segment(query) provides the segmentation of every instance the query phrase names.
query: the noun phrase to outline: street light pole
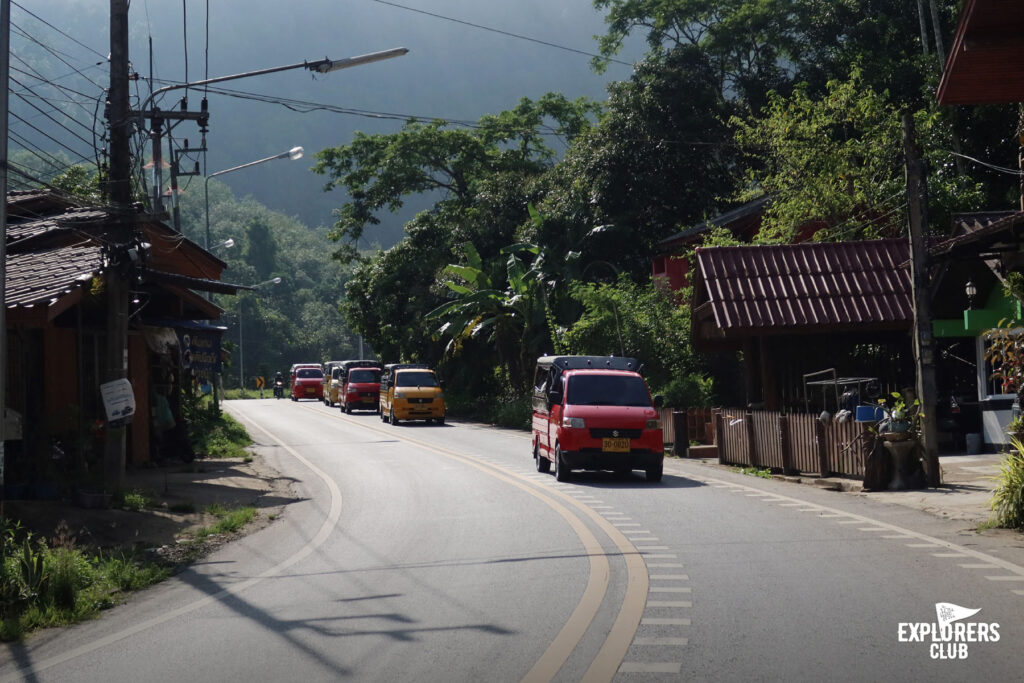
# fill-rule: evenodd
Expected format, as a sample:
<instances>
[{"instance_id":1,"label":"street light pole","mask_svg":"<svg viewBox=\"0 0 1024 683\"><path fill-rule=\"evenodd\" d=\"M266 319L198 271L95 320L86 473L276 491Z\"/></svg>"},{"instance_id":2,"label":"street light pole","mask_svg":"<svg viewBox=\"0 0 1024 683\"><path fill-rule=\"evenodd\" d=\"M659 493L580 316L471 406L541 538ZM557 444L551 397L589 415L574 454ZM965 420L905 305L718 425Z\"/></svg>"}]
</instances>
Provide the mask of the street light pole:
<instances>
[{"instance_id":1,"label":"street light pole","mask_svg":"<svg viewBox=\"0 0 1024 683\"><path fill-rule=\"evenodd\" d=\"M206 176L204 185L205 221L205 234L204 249L209 250L210 244L209 193L208 195L209 180L214 177L239 170L271 161L287 158L294 161L302 158L304 152L304 148L300 146L296 146L287 151L282 153L215 172Z\"/></svg>"},{"instance_id":2,"label":"street light pole","mask_svg":"<svg viewBox=\"0 0 1024 683\"><path fill-rule=\"evenodd\" d=\"M245 393L244 380L244 351L243 328L243 315L241 306L240 304L237 313L239 321L239 369L240 387L243 398ZM254 290L266 285L273 284L277 284L281 282L281 277L275 277L253 286Z\"/></svg>"},{"instance_id":3,"label":"street light pole","mask_svg":"<svg viewBox=\"0 0 1024 683\"><path fill-rule=\"evenodd\" d=\"M161 193L162 179L160 164L162 160L162 132L163 120L170 117L179 118L193 118L204 122L208 115L205 105L200 113L162 111L155 107L149 108L160 95L179 89L196 88L207 85L301 68L324 74L334 71L402 56L408 53L408 48L401 47L337 60L324 59L311 62L307 61L299 63L184 83L169 85L153 91L134 114L140 118L152 119L152 154L155 176L152 201L152 210L162 211Z\"/></svg>"}]
</instances>

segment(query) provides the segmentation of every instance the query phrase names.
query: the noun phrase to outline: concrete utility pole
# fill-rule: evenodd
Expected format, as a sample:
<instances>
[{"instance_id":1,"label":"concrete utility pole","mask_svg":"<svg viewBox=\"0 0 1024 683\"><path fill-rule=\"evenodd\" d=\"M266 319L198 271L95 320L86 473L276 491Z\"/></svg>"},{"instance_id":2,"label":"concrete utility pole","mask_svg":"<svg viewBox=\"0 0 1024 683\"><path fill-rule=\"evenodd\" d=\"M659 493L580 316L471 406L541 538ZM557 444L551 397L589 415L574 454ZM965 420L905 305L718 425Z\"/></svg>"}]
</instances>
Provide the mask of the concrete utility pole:
<instances>
[{"instance_id":1,"label":"concrete utility pole","mask_svg":"<svg viewBox=\"0 0 1024 683\"><path fill-rule=\"evenodd\" d=\"M926 468L929 487L937 487L942 483L937 451L937 434L935 414L936 400L936 382L930 301L931 292L928 268L928 257L924 234L927 228L927 186L923 162L916 144L912 115L907 110L902 114L909 214L909 240L911 259L912 296L914 307L914 353L916 368L916 390L923 416L921 421L923 442L926 456Z\"/></svg>"},{"instance_id":2,"label":"concrete utility pole","mask_svg":"<svg viewBox=\"0 0 1024 683\"><path fill-rule=\"evenodd\" d=\"M6 230L7 222L6 199L8 187L8 111L10 8L10 0L0 0L0 42L4 47L0 51L0 516L3 512L2 505L3 497L5 457L4 441L6 437L6 394L8 361L7 356L6 312Z\"/></svg>"},{"instance_id":3,"label":"concrete utility pole","mask_svg":"<svg viewBox=\"0 0 1024 683\"><path fill-rule=\"evenodd\" d=\"M131 124L129 104L128 19L128 0L110 0L110 86L108 94L107 113L110 132L110 167L107 187L110 201L114 208L109 237L114 246L108 255L110 262L107 269L105 283L108 295L107 334L104 370L104 381L108 382L127 377L129 287L122 270L130 265L123 261L133 233L131 202L131 161L130 140ZM109 427L109 421L105 431L104 472L104 485L111 490L123 488L126 457L125 426Z\"/></svg>"}]
</instances>

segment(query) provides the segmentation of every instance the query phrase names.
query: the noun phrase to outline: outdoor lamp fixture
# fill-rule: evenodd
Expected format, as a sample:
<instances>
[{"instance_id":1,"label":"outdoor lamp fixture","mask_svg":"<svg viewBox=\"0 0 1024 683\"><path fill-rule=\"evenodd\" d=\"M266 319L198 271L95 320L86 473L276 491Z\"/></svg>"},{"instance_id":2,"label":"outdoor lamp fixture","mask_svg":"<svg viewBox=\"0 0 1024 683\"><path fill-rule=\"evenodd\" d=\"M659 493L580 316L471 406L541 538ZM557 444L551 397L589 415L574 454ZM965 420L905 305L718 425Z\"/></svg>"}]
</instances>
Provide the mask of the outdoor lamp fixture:
<instances>
[{"instance_id":1,"label":"outdoor lamp fixture","mask_svg":"<svg viewBox=\"0 0 1024 683\"><path fill-rule=\"evenodd\" d=\"M229 238L219 243L210 248L214 249L223 248L228 249L232 248L235 244L234 238Z\"/></svg>"},{"instance_id":2,"label":"outdoor lamp fixture","mask_svg":"<svg viewBox=\"0 0 1024 683\"><path fill-rule=\"evenodd\" d=\"M405 55L409 50L403 47L391 49L338 60L333 60L325 59L318 62L313 62L306 65L309 70L319 73L327 73L338 70L375 62Z\"/></svg>"},{"instance_id":3,"label":"outdoor lamp fixture","mask_svg":"<svg viewBox=\"0 0 1024 683\"><path fill-rule=\"evenodd\" d=\"M209 180L214 177L271 161L287 158L294 161L300 159L304 154L304 148L300 146L296 146L285 152L233 167L215 172L206 176L204 186L205 216L205 239L204 248L210 250L209 196L208 192Z\"/></svg>"},{"instance_id":4,"label":"outdoor lamp fixture","mask_svg":"<svg viewBox=\"0 0 1024 683\"><path fill-rule=\"evenodd\" d=\"M977 288L972 279L968 279L968 280L965 286L965 292L968 298L969 305L969 309L973 309L974 300L978 292Z\"/></svg>"}]
</instances>

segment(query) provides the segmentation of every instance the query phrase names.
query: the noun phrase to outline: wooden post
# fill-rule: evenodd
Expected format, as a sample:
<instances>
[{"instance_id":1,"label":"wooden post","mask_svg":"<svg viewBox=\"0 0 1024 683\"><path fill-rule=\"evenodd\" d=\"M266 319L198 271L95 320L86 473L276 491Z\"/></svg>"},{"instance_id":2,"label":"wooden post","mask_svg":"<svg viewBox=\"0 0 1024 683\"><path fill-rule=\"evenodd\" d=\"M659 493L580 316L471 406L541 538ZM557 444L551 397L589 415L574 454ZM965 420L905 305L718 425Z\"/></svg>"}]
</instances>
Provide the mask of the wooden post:
<instances>
[{"instance_id":1,"label":"wooden post","mask_svg":"<svg viewBox=\"0 0 1024 683\"><path fill-rule=\"evenodd\" d=\"M935 412L937 394L934 343L932 329L931 304L931 281L928 269L928 255L924 237L927 230L927 184L924 171L924 165L915 141L912 114L903 111L903 125L909 219L909 242L911 257L911 287L914 310L914 357L916 369L916 391L922 413L921 425L928 483L931 488L941 485L941 478L937 448L938 439Z\"/></svg>"},{"instance_id":2,"label":"wooden post","mask_svg":"<svg viewBox=\"0 0 1024 683\"><path fill-rule=\"evenodd\" d=\"M674 435L673 452L677 457L688 457L689 446L688 415L687 411L672 411L672 418Z\"/></svg>"},{"instance_id":3,"label":"wooden post","mask_svg":"<svg viewBox=\"0 0 1024 683\"><path fill-rule=\"evenodd\" d=\"M715 437L719 464L726 464L725 457L724 420L723 414L720 411L715 413Z\"/></svg>"},{"instance_id":4,"label":"wooden post","mask_svg":"<svg viewBox=\"0 0 1024 683\"><path fill-rule=\"evenodd\" d=\"M783 470L785 474L790 474L794 473L792 450L792 446L788 416L784 415L779 415L779 428L781 444L781 450L783 465Z\"/></svg>"},{"instance_id":5,"label":"wooden post","mask_svg":"<svg viewBox=\"0 0 1024 683\"><path fill-rule=\"evenodd\" d=\"M760 467L760 456L756 438L756 431L753 419L753 412L747 411L744 417L746 424L746 428L748 439L749 460L752 467Z\"/></svg>"},{"instance_id":6,"label":"wooden post","mask_svg":"<svg viewBox=\"0 0 1024 683\"><path fill-rule=\"evenodd\" d=\"M821 478L827 477L831 474L828 459L828 451L826 439L826 431L825 426L821 420L815 420L815 439L819 463L819 470Z\"/></svg>"}]
</instances>

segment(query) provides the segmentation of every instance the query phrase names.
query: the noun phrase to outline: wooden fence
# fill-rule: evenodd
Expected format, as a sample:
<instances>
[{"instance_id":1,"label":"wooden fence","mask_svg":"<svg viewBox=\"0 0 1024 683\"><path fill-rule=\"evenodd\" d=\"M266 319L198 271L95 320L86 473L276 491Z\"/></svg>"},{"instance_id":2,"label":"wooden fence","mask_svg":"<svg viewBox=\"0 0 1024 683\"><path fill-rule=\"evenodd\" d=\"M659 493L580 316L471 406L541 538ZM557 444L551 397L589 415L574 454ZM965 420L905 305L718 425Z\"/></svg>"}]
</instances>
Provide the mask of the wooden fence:
<instances>
[{"instance_id":1,"label":"wooden fence","mask_svg":"<svg viewBox=\"0 0 1024 683\"><path fill-rule=\"evenodd\" d=\"M851 422L822 424L815 415L788 415L767 411L749 411L741 409L723 409L715 415L715 431L720 463L776 469L788 472L813 472L826 476L835 474L863 478L867 425Z\"/></svg>"}]
</instances>

